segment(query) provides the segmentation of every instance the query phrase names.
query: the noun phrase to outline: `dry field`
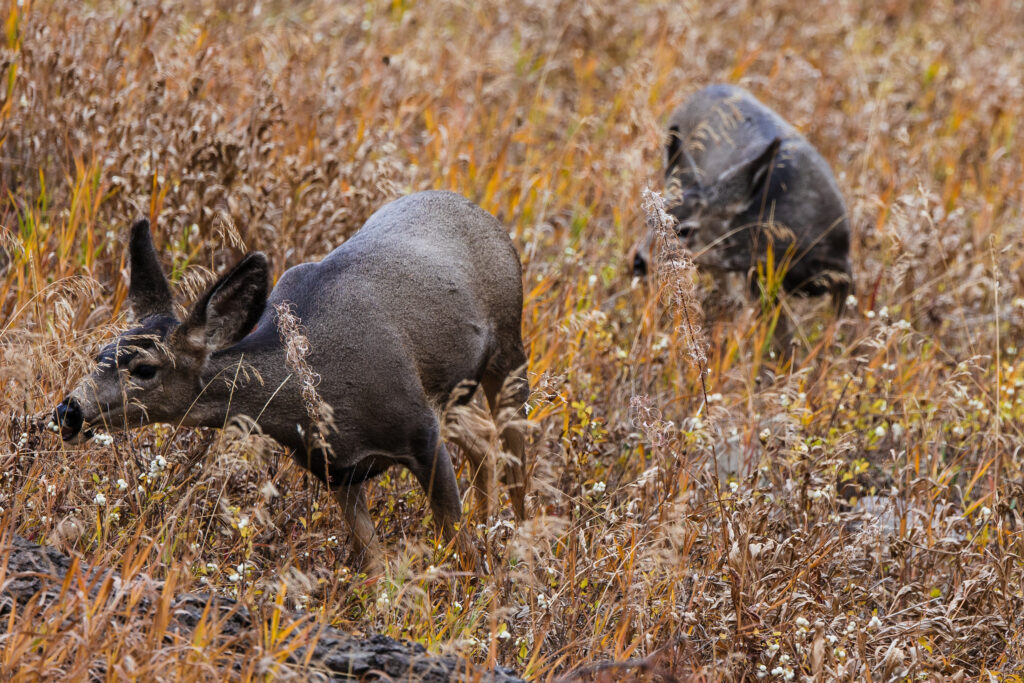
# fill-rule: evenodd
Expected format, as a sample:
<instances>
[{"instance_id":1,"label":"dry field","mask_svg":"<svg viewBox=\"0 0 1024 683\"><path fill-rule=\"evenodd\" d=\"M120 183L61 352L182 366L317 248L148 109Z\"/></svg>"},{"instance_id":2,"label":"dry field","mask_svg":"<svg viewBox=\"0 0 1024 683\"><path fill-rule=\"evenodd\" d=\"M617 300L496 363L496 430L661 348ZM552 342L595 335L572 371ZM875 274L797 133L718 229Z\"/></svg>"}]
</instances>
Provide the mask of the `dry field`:
<instances>
[{"instance_id":1,"label":"dry field","mask_svg":"<svg viewBox=\"0 0 1024 683\"><path fill-rule=\"evenodd\" d=\"M70 590L60 605L9 611L0 636L0 678L264 680L306 675L283 660L319 623L413 639L436 652L460 652L484 668L501 663L532 679L552 680L598 661L633 662L576 677L743 680L1018 680L1024 667L1024 455L1024 5L1015 0L831 2L729 0L725 2L426 1L98 2L3 0L0 103L0 494L3 530L78 553L88 564L166 581L165 589L223 592L268 615L278 603L308 615L295 625L272 619L239 650L222 644L213 619L189 641L170 636L163 602L134 613L127 597ZM27 427L25 418L52 409L126 317L125 234L132 218L147 214L183 303L248 248L268 252L275 272L328 253L388 199L426 187L460 191L506 222L523 257L531 385L531 520L516 526L507 504L496 518L466 517L491 571L468 576L435 540L425 499L409 474L397 469L368 487L371 509L388 552L388 574L373 582L346 569L346 529L334 501L274 444L256 436L158 426L79 447ZM662 125L670 110L700 86L719 81L740 83L794 122L832 163L851 212L858 304L837 324L824 301L784 301L797 323L792 355L774 353L769 336L775 313L767 303L707 297L706 283L683 264L643 283L631 279L629 249L644 231L643 189L660 190Z\"/></svg>"}]
</instances>

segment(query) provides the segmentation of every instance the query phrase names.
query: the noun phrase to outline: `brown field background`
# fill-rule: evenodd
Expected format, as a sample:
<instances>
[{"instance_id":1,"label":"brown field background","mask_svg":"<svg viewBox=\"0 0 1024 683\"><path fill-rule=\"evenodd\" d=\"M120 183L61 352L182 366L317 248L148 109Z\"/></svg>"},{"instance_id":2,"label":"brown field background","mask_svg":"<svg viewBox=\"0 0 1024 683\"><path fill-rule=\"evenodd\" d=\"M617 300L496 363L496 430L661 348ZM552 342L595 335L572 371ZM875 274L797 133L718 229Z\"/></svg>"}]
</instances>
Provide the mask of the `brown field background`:
<instances>
[{"instance_id":1,"label":"brown field background","mask_svg":"<svg viewBox=\"0 0 1024 683\"><path fill-rule=\"evenodd\" d=\"M214 620L190 640L171 636L164 603L133 610L131 597L70 592L58 605L10 611L0 634L0 678L263 680L306 675L283 659L321 624L414 639L436 652L458 651L482 668L503 664L530 678L549 681L596 660L642 660L644 666L612 670L607 677L789 680L1009 679L1024 668L1024 547L1022 543L1024 387L1024 5L1006 0L971 2L561 2L99 2L4 0L0 77L0 503L3 529L80 554L87 564L165 581L164 589L222 592L267 615L277 603L307 615L245 636L242 650L223 644ZM333 501L272 443L259 438L161 425L116 437L112 445L66 446L23 420L53 408L110 334L126 325L125 235L132 218L147 215L183 304L249 248L268 252L276 278L289 266L327 254L390 198L429 187L460 191L505 221L523 258L531 385L531 520L516 526L507 505L493 519L466 516L491 571L466 576L435 541L424 496L398 468L368 487L372 513L388 553L388 574L374 583L345 568L347 531ZM707 318L695 340L682 320L698 313L684 273L635 283L629 251L644 229L643 189L661 189L662 122L687 95L712 81L742 84L796 125L832 164L850 209L858 303L836 324L826 301L785 301L797 323L792 356L774 354L762 302L704 300Z\"/></svg>"}]
</instances>

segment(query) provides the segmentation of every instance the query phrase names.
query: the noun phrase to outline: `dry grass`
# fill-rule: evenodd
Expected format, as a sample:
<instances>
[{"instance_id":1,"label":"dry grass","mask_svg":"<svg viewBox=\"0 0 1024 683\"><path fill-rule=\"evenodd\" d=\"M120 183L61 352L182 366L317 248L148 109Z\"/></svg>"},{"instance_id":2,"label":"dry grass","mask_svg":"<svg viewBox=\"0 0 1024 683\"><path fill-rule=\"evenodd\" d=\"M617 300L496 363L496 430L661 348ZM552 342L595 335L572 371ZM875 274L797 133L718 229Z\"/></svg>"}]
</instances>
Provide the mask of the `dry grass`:
<instances>
[{"instance_id":1,"label":"dry grass","mask_svg":"<svg viewBox=\"0 0 1024 683\"><path fill-rule=\"evenodd\" d=\"M1018 673L1024 665L1021 471L1024 307L1024 51L1019 48L1024 9L1008 0L820 4L779 0L710 3L434 2L87 3L4 0L0 101L0 465L4 528L81 553L89 563L173 580L176 588L226 592L255 607L280 600L341 628L407 637L546 680L599 660L637 659L636 667L590 670L583 677L662 676L739 679L925 679ZM148 214L175 280L192 291L248 248L267 251L275 272L327 253L389 197L429 187L461 191L506 221L523 256L526 281L525 333L530 353L534 518L517 527L506 505L497 518L470 520L492 566L487 576L466 577L432 540L425 500L407 473L395 470L370 487L371 508L391 559L387 579L369 583L344 569L346 531L336 506L275 445L251 436L158 426L87 447L66 447L49 433L23 435L23 417L52 408L124 316L124 236L131 219ZM675 281L630 282L628 250L644 229L641 191L660 186L661 121L689 92L712 81L740 82L782 112L832 161L851 211L859 304L836 326L825 302L787 301L796 322L793 359L773 358L768 337L775 318L705 300L706 362L687 331ZM281 655L308 631L270 631L246 653L167 638L161 617L107 621L105 607L76 599L42 617L31 610L9 614L0 644L0 674L245 680L281 675Z\"/></svg>"}]
</instances>

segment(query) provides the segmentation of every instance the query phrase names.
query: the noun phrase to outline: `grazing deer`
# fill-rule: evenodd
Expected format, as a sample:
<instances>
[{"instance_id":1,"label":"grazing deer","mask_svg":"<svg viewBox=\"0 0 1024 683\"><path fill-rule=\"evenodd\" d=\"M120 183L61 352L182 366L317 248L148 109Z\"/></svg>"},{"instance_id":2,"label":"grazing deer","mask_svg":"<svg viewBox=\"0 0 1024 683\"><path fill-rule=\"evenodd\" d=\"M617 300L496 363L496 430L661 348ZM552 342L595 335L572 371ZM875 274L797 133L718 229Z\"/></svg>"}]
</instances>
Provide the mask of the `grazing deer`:
<instances>
[{"instance_id":1,"label":"grazing deer","mask_svg":"<svg viewBox=\"0 0 1024 683\"><path fill-rule=\"evenodd\" d=\"M296 460L332 490L352 531L356 557L372 563L379 552L362 485L395 464L407 466L427 493L436 524L451 539L461 515L461 500L451 458L441 438L437 411L464 379L481 384L493 413L508 377L521 415L528 395L521 327L523 294L520 259L505 230L495 218L468 200L451 192L427 191L400 198L379 209L354 236L317 263L304 263L286 271L268 296L269 267L264 253L252 252L205 291L181 321L176 317L170 286L160 266L147 221L140 221L131 228L129 301L138 325L101 350L94 369L54 411L63 439L76 442L91 436L91 428L128 429L155 422L219 428L236 414L256 420L262 431L290 449ZM510 424L500 436L517 461L505 471L516 516L525 517L525 441L519 429ZM319 383L311 393L288 355L288 334L282 334L282 316L298 316L308 340L308 353L298 361Z\"/></svg>"},{"instance_id":2,"label":"grazing deer","mask_svg":"<svg viewBox=\"0 0 1024 683\"><path fill-rule=\"evenodd\" d=\"M737 271L747 273L765 263L769 245L775 262L786 265L782 286L786 291L805 295L831 294L837 311L841 310L847 296L852 290L852 270L849 257L850 231L846 208L831 169L814 147L781 117L742 88L727 85L712 85L694 94L672 114L669 123L665 173L668 211L678 220L676 228L679 238L698 254L697 263L720 274ZM655 234L649 233L634 254L633 272L641 277L647 273Z\"/></svg>"}]
</instances>

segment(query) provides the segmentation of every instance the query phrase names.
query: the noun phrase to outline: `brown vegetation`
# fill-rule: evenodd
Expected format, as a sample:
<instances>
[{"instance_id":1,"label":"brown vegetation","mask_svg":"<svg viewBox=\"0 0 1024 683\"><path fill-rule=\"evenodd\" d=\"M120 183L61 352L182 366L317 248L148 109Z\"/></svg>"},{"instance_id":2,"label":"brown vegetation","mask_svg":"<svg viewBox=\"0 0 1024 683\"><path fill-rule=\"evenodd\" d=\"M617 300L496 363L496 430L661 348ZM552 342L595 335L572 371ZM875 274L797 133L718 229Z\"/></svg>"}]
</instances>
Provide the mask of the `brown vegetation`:
<instances>
[{"instance_id":1,"label":"brown vegetation","mask_svg":"<svg viewBox=\"0 0 1024 683\"><path fill-rule=\"evenodd\" d=\"M0 676L205 679L273 677L316 624L405 638L547 681L599 660L635 660L636 666L587 669L581 676L876 680L1012 674L1024 667L1021 443L1024 424L1024 256L1020 247L1024 218L1024 8L1007 0L817 4L780 0L709 3L559 2L78 2L4 0L0 100L0 500L4 529L81 554L93 566L147 573L182 589L221 592L258 612L276 600L309 613L307 625L265 627L248 652L207 646L213 636L175 638L155 607L149 630L93 618L105 605L68 599L65 610L12 609L0 645ZM22 419L49 411L124 317L126 229L134 217L148 215L174 280L192 292L246 249L265 250L276 272L326 254L387 199L424 187L458 190L506 222L523 254L531 382L531 520L516 526L507 504L493 518L466 517L490 571L470 577L434 542L422 495L406 473L395 470L367 489L389 562L386 578L369 582L346 569L341 511L275 444L234 428L214 433L163 425L73 448ZM739 82L797 126L832 163L851 212L858 303L835 325L826 302L785 300L795 328L793 357L774 357L770 340L777 312L766 303L705 300L703 324L685 253L649 284L630 281L628 248L644 231L643 189L660 187L662 120L689 92L715 81Z\"/></svg>"}]
</instances>

